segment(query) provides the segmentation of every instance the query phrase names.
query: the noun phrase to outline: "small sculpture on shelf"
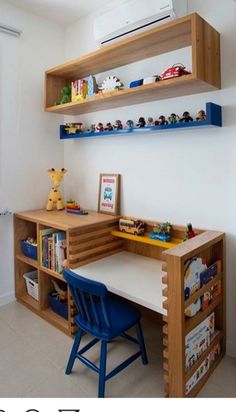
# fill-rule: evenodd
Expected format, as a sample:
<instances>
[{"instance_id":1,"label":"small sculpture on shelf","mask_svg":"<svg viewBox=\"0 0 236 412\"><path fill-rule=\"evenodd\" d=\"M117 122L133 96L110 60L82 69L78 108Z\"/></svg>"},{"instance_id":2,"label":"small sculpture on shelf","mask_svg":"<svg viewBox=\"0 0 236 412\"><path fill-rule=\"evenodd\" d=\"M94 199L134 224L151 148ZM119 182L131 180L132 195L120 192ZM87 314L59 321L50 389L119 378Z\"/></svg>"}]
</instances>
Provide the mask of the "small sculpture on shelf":
<instances>
[{"instance_id":1,"label":"small sculpture on shelf","mask_svg":"<svg viewBox=\"0 0 236 412\"><path fill-rule=\"evenodd\" d=\"M53 168L47 170L50 176L50 178L52 182L52 187L49 194L46 209L48 211L53 211L53 207L56 203L57 210L62 210L64 209L64 205L62 195L59 190L58 191L61 182L64 176L64 175L67 171L64 167L60 170L56 170Z\"/></svg>"},{"instance_id":2,"label":"small sculpture on shelf","mask_svg":"<svg viewBox=\"0 0 236 412\"><path fill-rule=\"evenodd\" d=\"M128 119L126 123L127 129L133 129L134 127L134 122L133 121L129 119L129 121Z\"/></svg>"},{"instance_id":3,"label":"small sculpture on shelf","mask_svg":"<svg viewBox=\"0 0 236 412\"><path fill-rule=\"evenodd\" d=\"M116 120L114 125L112 126L117 130L122 130L123 128L123 126L121 120Z\"/></svg>"},{"instance_id":4,"label":"small sculpture on shelf","mask_svg":"<svg viewBox=\"0 0 236 412\"><path fill-rule=\"evenodd\" d=\"M183 241L185 241L192 238L196 236L196 235L192 227L192 224L190 223L186 225L188 226L187 227L185 232Z\"/></svg>"},{"instance_id":5,"label":"small sculpture on shelf","mask_svg":"<svg viewBox=\"0 0 236 412\"><path fill-rule=\"evenodd\" d=\"M154 125L154 119L152 117L148 117L147 122L147 126L149 127Z\"/></svg>"},{"instance_id":6,"label":"small sculpture on shelf","mask_svg":"<svg viewBox=\"0 0 236 412\"><path fill-rule=\"evenodd\" d=\"M82 209L81 207L75 200L71 199L66 202L66 212L69 213L82 215L86 215L89 213Z\"/></svg>"},{"instance_id":7,"label":"small sculpture on shelf","mask_svg":"<svg viewBox=\"0 0 236 412\"><path fill-rule=\"evenodd\" d=\"M174 113L172 113L168 118L169 123L172 124L176 124L179 120L179 116Z\"/></svg>"},{"instance_id":8,"label":"small sculpture on shelf","mask_svg":"<svg viewBox=\"0 0 236 412\"><path fill-rule=\"evenodd\" d=\"M95 129L96 129L96 132L103 132L104 131L104 127L102 122L98 122Z\"/></svg>"},{"instance_id":9,"label":"small sculpture on shelf","mask_svg":"<svg viewBox=\"0 0 236 412\"><path fill-rule=\"evenodd\" d=\"M186 110L183 114L182 119L181 117L180 122L186 123L187 122L192 122L193 120L193 118L191 117L189 112L187 111Z\"/></svg>"},{"instance_id":10,"label":"small sculpture on shelf","mask_svg":"<svg viewBox=\"0 0 236 412\"><path fill-rule=\"evenodd\" d=\"M200 110L198 113L198 117L195 119L198 121L206 121L206 114L204 110Z\"/></svg>"},{"instance_id":11,"label":"small sculpture on shelf","mask_svg":"<svg viewBox=\"0 0 236 412\"><path fill-rule=\"evenodd\" d=\"M121 83L119 79L115 76L107 76L103 82L102 81L102 86L99 88L103 91L101 92L109 92L118 90L122 88L123 87L123 83Z\"/></svg>"},{"instance_id":12,"label":"small sculpture on shelf","mask_svg":"<svg viewBox=\"0 0 236 412\"><path fill-rule=\"evenodd\" d=\"M150 234L150 237L153 239L157 239L162 241L167 242L170 240L171 236L171 231L172 227L170 223L167 220L167 222L156 224L158 225L154 225L153 230Z\"/></svg>"},{"instance_id":13,"label":"small sculpture on shelf","mask_svg":"<svg viewBox=\"0 0 236 412\"><path fill-rule=\"evenodd\" d=\"M158 118L157 122L159 123L157 125L161 126L163 125L167 125L168 123L168 122L165 116L163 115L162 115ZM156 126L156 121L155 124Z\"/></svg>"},{"instance_id":14,"label":"small sculpture on shelf","mask_svg":"<svg viewBox=\"0 0 236 412\"><path fill-rule=\"evenodd\" d=\"M106 124L105 131L113 131L113 127L111 123L112 122L109 122Z\"/></svg>"},{"instance_id":15,"label":"small sculpture on shelf","mask_svg":"<svg viewBox=\"0 0 236 412\"><path fill-rule=\"evenodd\" d=\"M146 123L145 119L143 118L145 117L140 117L137 124L137 127L141 128L145 127Z\"/></svg>"},{"instance_id":16,"label":"small sculpture on shelf","mask_svg":"<svg viewBox=\"0 0 236 412\"><path fill-rule=\"evenodd\" d=\"M66 86L62 88L60 94L61 96L59 100L55 102L54 106L55 105L59 105L64 104L71 102L71 87L67 86Z\"/></svg>"}]
</instances>

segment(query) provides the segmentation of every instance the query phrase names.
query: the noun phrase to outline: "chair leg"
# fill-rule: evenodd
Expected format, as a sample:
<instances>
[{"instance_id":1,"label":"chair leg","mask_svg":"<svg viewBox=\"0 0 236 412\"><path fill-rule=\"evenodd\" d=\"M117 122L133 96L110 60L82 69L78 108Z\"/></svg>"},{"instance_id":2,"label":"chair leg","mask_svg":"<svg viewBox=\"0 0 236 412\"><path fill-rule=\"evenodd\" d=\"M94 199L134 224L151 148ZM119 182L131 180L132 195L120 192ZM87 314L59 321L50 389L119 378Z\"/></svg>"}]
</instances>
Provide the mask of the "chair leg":
<instances>
[{"instance_id":1,"label":"chair leg","mask_svg":"<svg viewBox=\"0 0 236 412\"><path fill-rule=\"evenodd\" d=\"M100 359L99 378L98 397L100 398L104 398L105 392L105 387L106 369L107 351L107 342L105 341L101 341Z\"/></svg>"},{"instance_id":2,"label":"chair leg","mask_svg":"<svg viewBox=\"0 0 236 412\"><path fill-rule=\"evenodd\" d=\"M146 351L143 335L141 325L139 321L136 325L136 331L140 347L142 360L143 364L148 364L148 361Z\"/></svg>"},{"instance_id":3,"label":"chair leg","mask_svg":"<svg viewBox=\"0 0 236 412\"><path fill-rule=\"evenodd\" d=\"M73 344L69 359L66 369L66 372L65 372L67 375L71 373L76 357L80 343L83 331L80 328L76 335L74 340L74 344Z\"/></svg>"}]
</instances>

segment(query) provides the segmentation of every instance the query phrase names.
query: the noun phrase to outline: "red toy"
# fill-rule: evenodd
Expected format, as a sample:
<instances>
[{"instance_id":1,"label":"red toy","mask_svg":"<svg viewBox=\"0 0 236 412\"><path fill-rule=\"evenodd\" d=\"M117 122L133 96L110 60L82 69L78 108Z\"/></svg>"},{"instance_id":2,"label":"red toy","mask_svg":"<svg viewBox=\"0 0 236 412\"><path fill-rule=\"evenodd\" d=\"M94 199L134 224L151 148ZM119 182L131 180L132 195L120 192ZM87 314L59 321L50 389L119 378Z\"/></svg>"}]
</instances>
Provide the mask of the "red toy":
<instances>
[{"instance_id":1,"label":"red toy","mask_svg":"<svg viewBox=\"0 0 236 412\"><path fill-rule=\"evenodd\" d=\"M161 78L163 80L179 77L183 75L190 74L190 72L186 70L185 71L185 66L182 64L176 64L172 66L162 73Z\"/></svg>"}]
</instances>

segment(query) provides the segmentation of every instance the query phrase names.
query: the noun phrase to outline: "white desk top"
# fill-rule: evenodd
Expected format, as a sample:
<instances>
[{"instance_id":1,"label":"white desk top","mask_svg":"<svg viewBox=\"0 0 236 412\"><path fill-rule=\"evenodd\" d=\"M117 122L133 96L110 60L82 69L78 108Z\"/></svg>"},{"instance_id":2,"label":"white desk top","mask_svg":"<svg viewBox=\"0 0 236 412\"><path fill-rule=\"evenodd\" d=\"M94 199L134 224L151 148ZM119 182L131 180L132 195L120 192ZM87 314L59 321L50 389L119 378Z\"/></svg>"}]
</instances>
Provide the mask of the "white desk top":
<instances>
[{"instance_id":1,"label":"white desk top","mask_svg":"<svg viewBox=\"0 0 236 412\"><path fill-rule=\"evenodd\" d=\"M162 308L162 303L165 298L162 295L162 290L164 286L162 283L162 261L132 253L123 251L72 270L76 273L88 278L104 283L107 287L108 290L116 294L162 314L166 315L166 310Z\"/></svg>"}]
</instances>

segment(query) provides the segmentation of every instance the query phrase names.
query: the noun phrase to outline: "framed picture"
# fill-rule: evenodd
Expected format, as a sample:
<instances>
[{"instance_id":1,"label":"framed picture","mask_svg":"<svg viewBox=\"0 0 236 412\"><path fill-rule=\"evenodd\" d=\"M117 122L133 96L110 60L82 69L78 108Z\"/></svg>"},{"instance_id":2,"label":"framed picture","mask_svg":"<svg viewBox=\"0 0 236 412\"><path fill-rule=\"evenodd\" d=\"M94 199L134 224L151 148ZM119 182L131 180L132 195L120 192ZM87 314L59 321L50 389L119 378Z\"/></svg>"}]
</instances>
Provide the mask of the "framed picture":
<instances>
[{"instance_id":1,"label":"framed picture","mask_svg":"<svg viewBox=\"0 0 236 412\"><path fill-rule=\"evenodd\" d=\"M119 198L120 174L100 174L99 187L98 210L98 212L116 215L119 213Z\"/></svg>"}]
</instances>

